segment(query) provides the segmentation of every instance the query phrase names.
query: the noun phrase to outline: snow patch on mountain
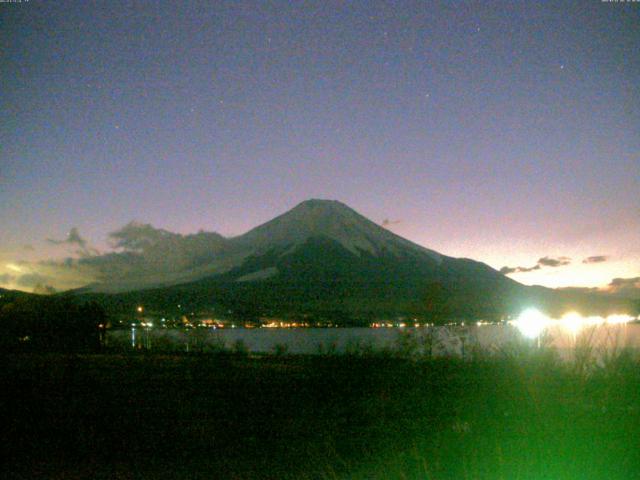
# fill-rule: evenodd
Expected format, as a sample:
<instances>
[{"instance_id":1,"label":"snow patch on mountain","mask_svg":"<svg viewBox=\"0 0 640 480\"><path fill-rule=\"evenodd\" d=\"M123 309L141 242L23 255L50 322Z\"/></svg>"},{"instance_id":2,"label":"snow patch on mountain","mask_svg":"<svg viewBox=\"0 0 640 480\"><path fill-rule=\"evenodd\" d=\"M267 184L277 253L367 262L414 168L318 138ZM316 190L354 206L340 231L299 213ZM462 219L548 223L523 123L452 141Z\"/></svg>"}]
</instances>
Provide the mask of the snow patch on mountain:
<instances>
[{"instance_id":1,"label":"snow patch on mountain","mask_svg":"<svg viewBox=\"0 0 640 480\"><path fill-rule=\"evenodd\" d=\"M250 247L258 252L285 246L292 248L311 238L326 237L336 241L353 253L359 255L363 250L375 256L385 252L396 255L410 251L414 253L426 253L439 264L443 257L438 253L415 244L381 227L339 201L313 199L301 203L287 212L233 240Z\"/></svg>"}]
</instances>

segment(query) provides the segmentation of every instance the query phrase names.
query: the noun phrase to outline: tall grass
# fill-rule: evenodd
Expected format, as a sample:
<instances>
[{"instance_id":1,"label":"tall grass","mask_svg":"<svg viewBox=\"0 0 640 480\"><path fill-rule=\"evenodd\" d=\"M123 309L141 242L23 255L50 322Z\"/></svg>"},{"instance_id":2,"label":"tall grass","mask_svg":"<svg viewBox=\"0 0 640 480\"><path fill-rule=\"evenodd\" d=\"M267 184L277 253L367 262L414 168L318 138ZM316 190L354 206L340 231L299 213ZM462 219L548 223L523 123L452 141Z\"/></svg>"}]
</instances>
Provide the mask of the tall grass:
<instances>
[{"instance_id":1,"label":"tall grass","mask_svg":"<svg viewBox=\"0 0 640 480\"><path fill-rule=\"evenodd\" d=\"M517 341L494 348L480 348L474 338L465 339L464 354L446 354L442 344L463 346L449 336L432 332L405 331L392 348L380 350L358 341L341 353L326 347L322 356L292 356L284 346L260 358L249 356L243 343L208 347L211 337L199 344L196 337L188 353L154 355L158 338L151 352L79 357L70 371L66 357L51 355L3 355L0 388L12 394L2 405L8 420L0 434L2 452L9 461L7 478L136 478L349 479L520 480L543 479L630 479L637 475L640 455L640 357L621 346L603 353L585 339L576 343L577 355L563 360L546 337L538 341Z\"/></svg>"}]
</instances>

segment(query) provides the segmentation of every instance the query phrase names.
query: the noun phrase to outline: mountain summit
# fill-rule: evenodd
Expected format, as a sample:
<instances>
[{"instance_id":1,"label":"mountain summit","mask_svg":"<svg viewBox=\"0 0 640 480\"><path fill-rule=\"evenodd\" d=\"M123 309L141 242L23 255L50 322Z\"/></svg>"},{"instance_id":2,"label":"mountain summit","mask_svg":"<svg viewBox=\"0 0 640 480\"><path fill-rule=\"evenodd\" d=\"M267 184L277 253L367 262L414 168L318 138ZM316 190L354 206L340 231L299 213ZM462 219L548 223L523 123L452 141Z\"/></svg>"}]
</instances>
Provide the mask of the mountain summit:
<instances>
[{"instance_id":1,"label":"mountain summit","mask_svg":"<svg viewBox=\"0 0 640 480\"><path fill-rule=\"evenodd\" d=\"M441 261L441 255L436 252L426 249L396 235L373 222L341 202L334 200L311 199L303 202L287 212L235 239L235 240L257 251L282 246L294 246L312 238L327 238L335 241L354 254L365 252L375 255L383 253L399 253L405 250L430 254L435 261Z\"/></svg>"}]
</instances>

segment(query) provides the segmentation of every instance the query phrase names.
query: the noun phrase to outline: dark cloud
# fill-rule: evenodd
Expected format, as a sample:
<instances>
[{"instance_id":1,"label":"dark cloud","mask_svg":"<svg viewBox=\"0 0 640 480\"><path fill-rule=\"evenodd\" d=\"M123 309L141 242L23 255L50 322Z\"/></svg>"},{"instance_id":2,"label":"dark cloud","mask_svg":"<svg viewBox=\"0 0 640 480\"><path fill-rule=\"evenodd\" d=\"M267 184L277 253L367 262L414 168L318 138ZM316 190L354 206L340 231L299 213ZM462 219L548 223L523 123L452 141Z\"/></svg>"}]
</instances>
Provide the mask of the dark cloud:
<instances>
[{"instance_id":1,"label":"dark cloud","mask_svg":"<svg viewBox=\"0 0 640 480\"><path fill-rule=\"evenodd\" d=\"M79 233L78 228L73 227L70 231L66 239L62 240L58 240L49 238L46 239L47 242L54 245L67 245L80 247L73 252L78 256L83 258L95 256L101 254L98 250L88 245L88 243Z\"/></svg>"},{"instance_id":2,"label":"dark cloud","mask_svg":"<svg viewBox=\"0 0 640 480\"><path fill-rule=\"evenodd\" d=\"M595 256L591 256L586 258L581 262L584 264L600 263L605 262L609 259L609 257L604 255L599 255Z\"/></svg>"},{"instance_id":3,"label":"dark cloud","mask_svg":"<svg viewBox=\"0 0 640 480\"><path fill-rule=\"evenodd\" d=\"M44 260L39 262L39 265L44 266L60 268L60 267L71 268L75 266L78 262L78 260L72 257L67 257L62 260Z\"/></svg>"},{"instance_id":4,"label":"dark cloud","mask_svg":"<svg viewBox=\"0 0 640 480\"><path fill-rule=\"evenodd\" d=\"M45 240L48 242L55 245L62 245L66 244L73 245L77 245L84 249L87 244L86 240L81 237L76 227L73 227L70 231L66 239L63 240L59 240L48 238Z\"/></svg>"},{"instance_id":5,"label":"dark cloud","mask_svg":"<svg viewBox=\"0 0 640 480\"><path fill-rule=\"evenodd\" d=\"M35 249L32 245L28 244L24 245L23 244L23 249L27 251L34 251Z\"/></svg>"},{"instance_id":6,"label":"dark cloud","mask_svg":"<svg viewBox=\"0 0 640 480\"><path fill-rule=\"evenodd\" d=\"M391 220L387 218L386 218L382 221L381 226L383 227L387 227L401 223L401 221L399 220Z\"/></svg>"},{"instance_id":7,"label":"dark cloud","mask_svg":"<svg viewBox=\"0 0 640 480\"><path fill-rule=\"evenodd\" d=\"M537 264L541 266L552 267L556 267L568 265L571 263L571 258L562 256L554 258L546 256L539 259Z\"/></svg>"},{"instance_id":8,"label":"dark cloud","mask_svg":"<svg viewBox=\"0 0 640 480\"><path fill-rule=\"evenodd\" d=\"M633 277L631 278L614 278L608 286L617 287L632 286L636 287L640 287L640 277Z\"/></svg>"},{"instance_id":9,"label":"dark cloud","mask_svg":"<svg viewBox=\"0 0 640 480\"><path fill-rule=\"evenodd\" d=\"M41 293L49 293L52 286L60 291L96 283L104 285L124 285L128 288L157 284L167 281L189 281L202 271L210 272L212 264L218 260L223 252L229 250L228 241L217 233L200 231L196 234L183 235L156 228L148 224L132 222L120 229L111 233L109 238L114 250L106 253L101 253L89 246L88 242L82 238L76 228L71 230L68 237L63 240L47 239L50 244L76 248L70 249L71 255L63 259L53 259L34 262L13 262L22 267L22 272L18 273L9 272L0 276L0 283L7 284L26 290L38 289Z\"/></svg>"},{"instance_id":10,"label":"dark cloud","mask_svg":"<svg viewBox=\"0 0 640 480\"><path fill-rule=\"evenodd\" d=\"M205 267L217 259L222 251L227 248L227 240L217 233L200 231L196 234L186 235L177 234L142 223L132 222L109 235L114 252L77 259L77 266L92 269L100 281L104 283L121 281L125 278L130 282L145 281L152 282L156 279L160 279L188 274L192 269Z\"/></svg>"},{"instance_id":11,"label":"dark cloud","mask_svg":"<svg viewBox=\"0 0 640 480\"><path fill-rule=\"evenodd\" d=\"M538 270L541 268L540 265L535 265L531 267L510 267L506 266L500 269L500 273L502 273L506 275L513 273L531 272L532 271Z\"/></svg>"},{"instance_id":12,"label":"dark cloud","mask_svg":"<svg viewBox=\"0 0 640 480\"><path fill-rule=\"evenodd\" d=\"M507 275L514 273L524 273L538 270L544 267L556 267L568 265L571 263L571 258L562 256L560 257L550 257L546 256L539 259L536 264L530 267L525 267L521 266L513 267L505 266L500 269L500 273Z\"/></svg>"},{"instance_id":13,"label":"dark cloud","mask_svg":"<svg viewBox=\"0 0 640 480\"><path fill-rule=\"evenodd\" d=\"M609 292L620 296L624 296L636 298L640 298L640 277L634 277L630 278L614 278L609 284L607 289Z\"/></svg>"},{"instance_id":14,"label":"dark cloud","mask_svg":"<svg viewBox=\"0 0 640 480\"><path fill-rule=\"evenodd\" d=\"M124 251L141 252L165 240L172 238L180 237L180 235L172 233L162 229L157 229L149 224L144 224L133 221L118 230L109 234L110 239L112 240L113 248L119 249L123 249Z\"/></svg>"},{"instance_id":15,"label":"dark cloud","mask_svg":"<svg viewBox=\"0 0 640 480\"><path fill-rule=\"evenodd\" d=\"M39 285L50 283L52 279L38 273L30 273L21 275L17 278L15 282L17 286L28 288L33 288Z\"/></svg>"},{"instance_id":16,"label":"dark cloud","mask_svg":"<svg viewBox=\"0 0 640 480\"><path fill-rule=\"evenodd\" d=\"M82 265L82 259L69 257L59 260L47 260L23 264L23 273L15 276L13 284L25 290L30 289L34 291L37 287L41 293L50 293L51 287L61 290L65 290L86 285L96 280L98 273L94 268Z\"/></svg>"}]
</instances>

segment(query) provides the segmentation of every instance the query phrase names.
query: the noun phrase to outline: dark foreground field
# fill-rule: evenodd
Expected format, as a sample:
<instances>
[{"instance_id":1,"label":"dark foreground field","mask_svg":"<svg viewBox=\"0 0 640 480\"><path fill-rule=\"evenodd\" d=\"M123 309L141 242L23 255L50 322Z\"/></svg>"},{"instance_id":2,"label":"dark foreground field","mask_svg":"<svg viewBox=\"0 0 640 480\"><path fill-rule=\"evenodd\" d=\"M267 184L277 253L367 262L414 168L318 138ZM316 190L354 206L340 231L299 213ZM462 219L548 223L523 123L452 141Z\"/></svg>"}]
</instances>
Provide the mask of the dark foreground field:
<instances>
[{"instance_id":1,"label":"dark foreground field","mask_svg":"<svg viewBox=\"0 0 640 480\"><path fill-rule=\"evenodd\" d=\"M388 357L364 356L246 358L238 356L93 355L89 356L39 355L4 355L0 372L3 422L1 437L4 478L215 479L532 479L631 479L640 476L640 363L623 355L604 368L561 366L547 353L524 354L514 358L507 355L492 359L407 361Z\"/></svg>"}]
</instances>

